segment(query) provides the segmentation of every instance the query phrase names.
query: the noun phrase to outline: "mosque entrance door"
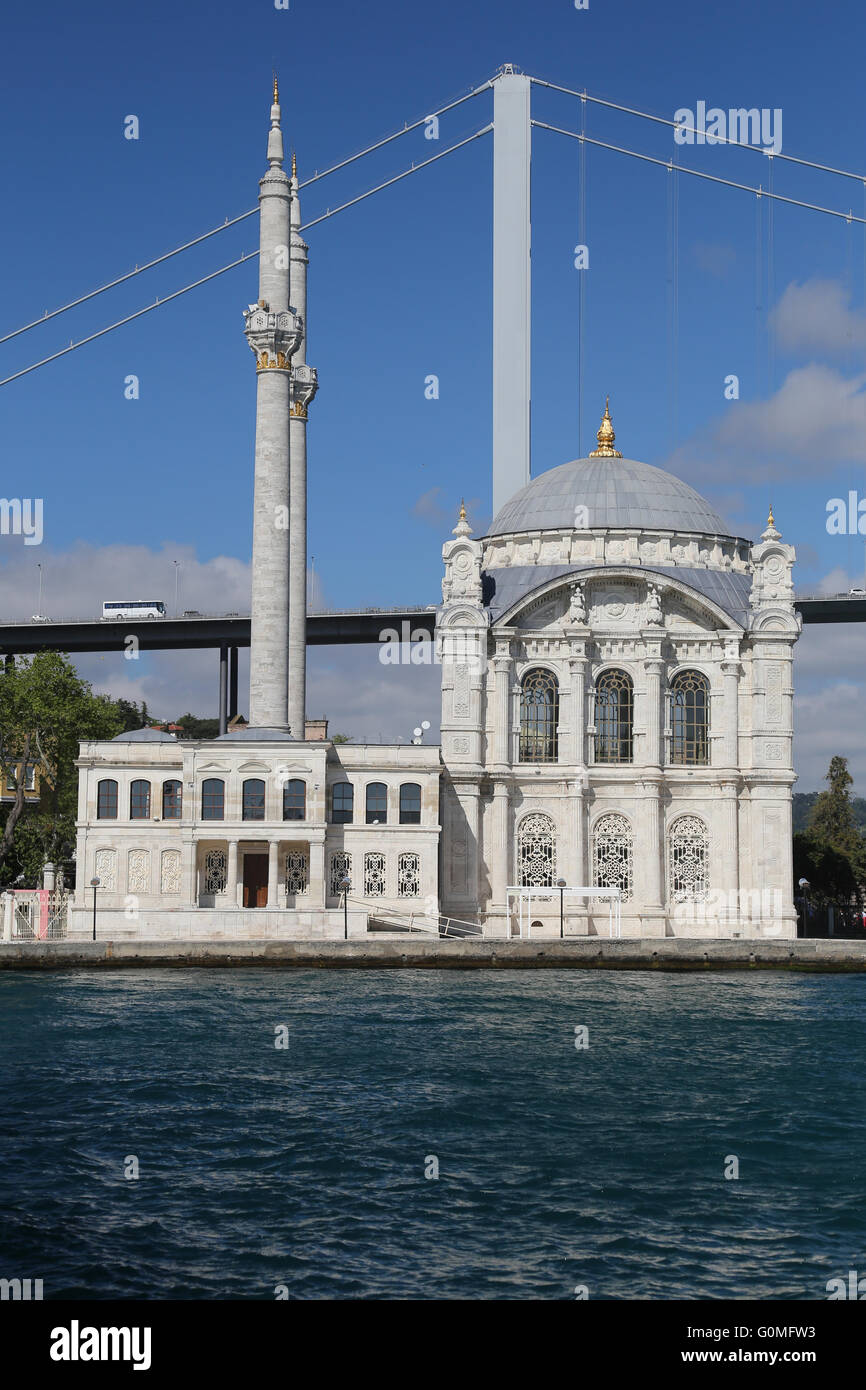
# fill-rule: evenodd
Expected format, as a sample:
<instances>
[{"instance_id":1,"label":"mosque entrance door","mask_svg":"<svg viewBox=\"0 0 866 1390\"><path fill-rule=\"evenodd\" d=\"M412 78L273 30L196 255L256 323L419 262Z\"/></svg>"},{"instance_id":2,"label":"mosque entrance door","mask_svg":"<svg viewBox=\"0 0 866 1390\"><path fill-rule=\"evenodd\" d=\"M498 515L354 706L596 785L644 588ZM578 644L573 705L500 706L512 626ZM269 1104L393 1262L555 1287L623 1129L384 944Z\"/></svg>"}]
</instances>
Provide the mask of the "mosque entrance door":
<instances>
[{"instance_id":1,"label":"mosque entrance door","mask_svg":"<svg viewBox=\"0 0 866 1390\"><path fill-rule=\"evenodd\" d=\"M267 907L268 889L268 856L264 854L245 854L243 861L243 907L248 908Z\"/></svg>"}]
</instances>

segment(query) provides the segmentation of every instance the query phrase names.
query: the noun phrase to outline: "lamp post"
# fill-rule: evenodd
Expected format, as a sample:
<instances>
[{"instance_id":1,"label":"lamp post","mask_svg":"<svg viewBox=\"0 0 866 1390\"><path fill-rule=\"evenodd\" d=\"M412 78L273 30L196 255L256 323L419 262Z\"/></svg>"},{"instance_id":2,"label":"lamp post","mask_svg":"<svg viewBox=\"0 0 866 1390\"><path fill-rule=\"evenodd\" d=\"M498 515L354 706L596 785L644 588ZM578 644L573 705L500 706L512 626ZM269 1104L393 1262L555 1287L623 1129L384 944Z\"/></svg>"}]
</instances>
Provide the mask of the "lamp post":
<instances>
[{"instance_id":1,"label":"lamp post","mask_svg":"<svg viewBox=\"0 0 866 1390\"><path fill-rule=\"evenodd\" d=\"M348 941L348 920L347 897L348 890L351 886L351 880L346 873L340 881L340 885L343 890L344 924L344 939Z\"/></svg>"},{"instance_id":2,"label":"lamp post","mask_svg":"<svg viewBox=\"0 0 866 1390\"><path fill-rule=\"evenodd\" d=\"M97 938L96 929L97 899L97 891L100 885L100 879L96 877L90 880L90 885L93 889L93 915L92 938L94 942Z\"/></svg>"},{"instance_id":3,"label":"lamp post","mask_svg":"<svg viewBox=\"0 0 866 1390\"><path fill-rule=\"evenodd\" d=\"M808 934L808 906L807 891L810 886L809 880L802 878L798 881L798 885L801 889L803 908L803 934L805 938Z\"/></svg>"},{"instance_id":4,"label":"lamp post","mask_svg":"<svg viewBox=\"0 0 866 1390\"><path fill-rule=\"evenodd\" d=\"M564 940L564 890L567 885L565 880L561 878L556 882L560 892L560 938Z\"/></svg>"}]
</instances>

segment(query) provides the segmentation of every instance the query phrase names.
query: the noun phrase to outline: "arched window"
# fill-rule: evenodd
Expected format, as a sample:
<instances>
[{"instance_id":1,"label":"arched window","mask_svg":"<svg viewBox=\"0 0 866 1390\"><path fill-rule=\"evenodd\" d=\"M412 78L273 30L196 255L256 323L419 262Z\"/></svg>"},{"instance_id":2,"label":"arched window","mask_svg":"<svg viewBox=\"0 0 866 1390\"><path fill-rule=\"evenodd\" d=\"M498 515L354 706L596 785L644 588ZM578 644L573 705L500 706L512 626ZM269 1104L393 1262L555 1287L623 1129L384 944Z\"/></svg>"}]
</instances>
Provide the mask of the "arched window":
<instances>
[{"instance_id":1,"label":"arched window","mask_svg":"<svg viewBox=\"0 0 866 1390\"><path fill-rule=\"evenodd\" d=\"M203 780L202 787L202 799L201 816L202 820L224 820L225 785L223 779L211 778Z\"/></svg>"},{"instance_id":2,"label":"arched window","mask_svg":"<svg viewBox=\"0 0 866 1390\"><path fill-rule=\"evenodd\" d=\"M556 865L556 840L554 823L550 817L542 813L530 813L520 822L518 833L518 860L519 882L522 886L552 887L555 881Z\"/></svg>"},{"instance_id":3,"label":"arched window","mask_svg":"<svg viewBox=\"0 0 866 1390\"><path fill-rule=\"evenodd\" d=\"M265 783L263 779L250 778L243 781L242 814L242 820L265 820Z\"/></svg>"},{"instance_id":4,"label":"arched window","mask_svg":"<svg viewBox=\"0 0 866 1390\"><path fill-rule=\"evenodd\" d=\"M519 760L523 762L555 762L557 757L558 691L557 678L549 671L539 668L535 668L525 672L521 684Z\"/></svg>"},{"instance_id":5,"label":"arched window","mask_svg":"<svg viewBox=\"0 0 866 1390\"><path fill-rule=\"evenodd\" d=\"M706 824L701 818L691 815L684 815L675 820L670 828L668 848L669 870L669 896L671 901L677 903L705 901L709 891L709 832Z\"/></svg>"},{"instance_id":6,"label":"arched window","mask_svg":"<svg viewBox=\"0 0 866 1390\"><path fill-rule=\"evenodd\" d=\"M162 792L162 814L163 820L182 819L182 784L180 780L167 780L163 783Z\"/></svg>"},{"instance_id":7,"label":"arched window","mask_svg":"<svg viewBox=\"0 0 866 1390\"><path fill-rule=\"evenodd\" d=\"M623 901L628 901L633 895L633 838L631 826L626 817L617 813L608 813L601 816L596 823L593 832L593 884L599 887L612 888L617 887L621 889Z\"/></svg>"},{"instance_id":8,"label":"arched window","mask_svg":"<svg viewBox=\"0 0 866 1390\"><path fill-rule=\"evenodd\" d=\"M402 897L415 897L420 896L420 858L418 854L412 853L404 853L399 855L398 862L398 895Z\"/></svg>"},{"instance_id":9,"label":"arched window","mask_svg":"<svg viewBox=\"0 0 866 1390\"><path fill-rule=\"evenodd\" d=\"M293 779L284 784L283 795L283 821L296 820L304 821L306 814L306 785L304 781L299 779Z\"/></svg>"},{"instance_id":10,"label":"arched window","mask_svg":"<svg viewBox=\"0 0 866 1390\"><path fill-rule=\"evenodd\" d=\"M377 852L366 853L364 859L364 895L368 897L379 897L385 895L386 863L384 854Z\"/></svg>"},{"instance_id":11,"label":"arched window","mask_svg":"<svg viewBox=\"0 0 866 1390\"><path fill-rule=\"evenodd\" d=\"M331 787L331 821L336 824L351 823L353 816L353 785L348 782L338 782Z\"/></svg>"},{"instance_id":12,"label":"arched window","mask_svg":"<svg viewBox=\"0 0 866 1390\"><path fill-rule=\"evenodd\" d=\"M137 779L132 781L130 788L130 819L150 819L150 812L151 787L149 781L142 779Z\"/></svg>"},{"instance_id":13,"label":"arched window","mask_svg":"<svg viewBox=\"0 0 866 1390\"><path fill-rule=\"evenodd\" d=\"M594 737L595 763L630 763L633 759L633 683L628 674L620 669L609 669L602 672L596 681L595 694L595 722L596 732Z\"/></svg>"},{"instance_id":14,"label":"arched window","mask_svg":"<svg viewBox=\"0 0 866 1390\"><path fill-rule=\"evenodd\" d=\"M98 783L97 794L97 819L116 819L118 810L118 782L113 779L103 779Z\"/></svg>"},{"instance_id":15,"label":"arched window","mask_svg":"<svg viewBox=\"0 0 866 1390\"><path fill-rule=\"evenodd\" d=\"M350 883L347 891L351 891L352 863L351 853L339 851L332 854L330 860L330 896L339 897L344 891L343 879L348 878Z\"/></svg>"},{"instance_id":16,"label":"arched window","mask_svg":"<svg viewBox=\"0 0 866 1390\"><path fill-rule=\"evenodd\" d=\"M704 765L709 764L709 682L706 676L695 670L685 670L677 674L671 683L670 692L671 762L677 764Z\"/></svg>"},{"instance_id":17,"label":"arched window","mask_svg":"<svg viewBox=\"0 0 866 1390\"><path fill-rule=\"evenodd\" d=\"M412 783L405 783L400 786L399 813L400 824L421 824L421 785Z\"/></svg>"},{"instance_id":18,"label":"arched window","mask_svg":"<svg viewBox=\"0 0 866 1390\"><path fill-rule=\"evenodd\" d=\"M387 785L378 781L367 785L366 790L366 824L387 823Z\"/></svg>"}]
</instances>

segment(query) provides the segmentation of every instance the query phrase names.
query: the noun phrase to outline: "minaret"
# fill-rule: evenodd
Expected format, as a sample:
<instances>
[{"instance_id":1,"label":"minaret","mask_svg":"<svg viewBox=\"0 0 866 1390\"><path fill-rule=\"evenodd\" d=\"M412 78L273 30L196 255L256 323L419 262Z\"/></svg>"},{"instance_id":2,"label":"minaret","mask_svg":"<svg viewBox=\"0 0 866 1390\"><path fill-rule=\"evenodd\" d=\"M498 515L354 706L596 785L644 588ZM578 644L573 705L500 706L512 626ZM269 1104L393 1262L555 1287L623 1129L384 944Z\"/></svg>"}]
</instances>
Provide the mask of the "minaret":
<instances>
[{"instance_id":1,"label":"minaret","mask_svg":"<svg viewBox=\"0 0 866 1390\"><path fill-rule=\"evenodd\" d=\"M295 353L290 385L290 487L291 501L289 543L289 651L288 718L296 739L305 737L306 695L307 545L307 458L307 408L317 392L317 372L306 363L307 347L307 282L308 248L302 237L298 179L296 161L293 153L291 182L290 299L302 322L302 336Z\"/></svg>"},{"instance_id":2,"label":"minaret","mask_svg":"<svg viewBox=\"0 0 866 1390\"><path fill-rule=\"evenodd\" d=\"M257 388L252 573L250 684L250 726L288 732L289 513L290 428L289 423L291 359L302 337L302 326L290 304L289 244L291 187L283 166L283 149L278 88L275 77L267 155L269 168L260 181L259 303L244 312L246 337L256 358Z\"/></svg>"}]
</instances>

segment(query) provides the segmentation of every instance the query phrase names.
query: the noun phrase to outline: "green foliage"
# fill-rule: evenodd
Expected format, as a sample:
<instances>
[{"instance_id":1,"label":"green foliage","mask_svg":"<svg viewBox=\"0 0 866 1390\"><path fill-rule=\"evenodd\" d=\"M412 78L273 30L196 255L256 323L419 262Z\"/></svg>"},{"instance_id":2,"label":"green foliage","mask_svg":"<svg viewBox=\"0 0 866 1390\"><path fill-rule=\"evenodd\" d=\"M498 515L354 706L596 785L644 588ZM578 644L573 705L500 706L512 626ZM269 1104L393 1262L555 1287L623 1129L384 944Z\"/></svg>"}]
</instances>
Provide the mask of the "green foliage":
<instances>
[{"instance_id":1,"label":"green foliage","mask_svg":"<svg viewBox=\"0 0 866 1390\"><path fill-rule=\"evenodd\" d=\"M798 832L806 831L809 825L811 813L820 793L815 792L795 792L793 796L793 831ZM850 802L855 823L861 833L866 832L866 797L852 797Z\"/></svg>"},{"instance_id":2,"label":"green foliage","mask_svg":"<svg viewBox=\"0 0 866 1390\"><path fill-rule=\"evenodd\" d=\"M108 697L93 695L90 684L80 678L66 655L42 651L31 658L21 658L0 676L0 765L28 762L36 767L40 794L37 807L25 809L23 780L12 803L3 808L0 842L0 885L20 879L29 886L37 886L43 862L68 860L74 850L77 806L77 770L75 766L80 740L108 739L122 730L122 717Z\"/></svg>"},{"instance_id":3,"label":"green foliage","mask_svg":"<svg viewBox=\"0 0 866 1390\"><path fill-rule=\"evenodd\" d=\"M347 744L353 742L353 736L340 733L338 733L331 736L330 741L334 744Z\"/></svg>"},{"instance_id":4,"label":"green foliage","mask_svg":"<svg viewBox=\"0 0 866 1390\"><path fill-rule=\"evenodd\" d=\"M795 884L802 876L810 882L809 894L813 901L836 906L845 911L854 900L860 906L863 899L863 887L866 882L866 842L858 824L850 789L853 783L844 757L833 756L827 775L828 790L816 795L812 804L807 827L794 835L794 870Z\"/></svg>"},{"instance_id":5,"label":"green foliage","mask_svg":"<svg viewBox=\"0 0 866 1390\"><path fill-rule=\"evenodd\" d=\"M188 712L172 722L182 726L184 731L177 736L183 740L197 739L208 739L217 738L219 731L219 721L215 718L199 718Z\"/></svg>"}]
</instances>

